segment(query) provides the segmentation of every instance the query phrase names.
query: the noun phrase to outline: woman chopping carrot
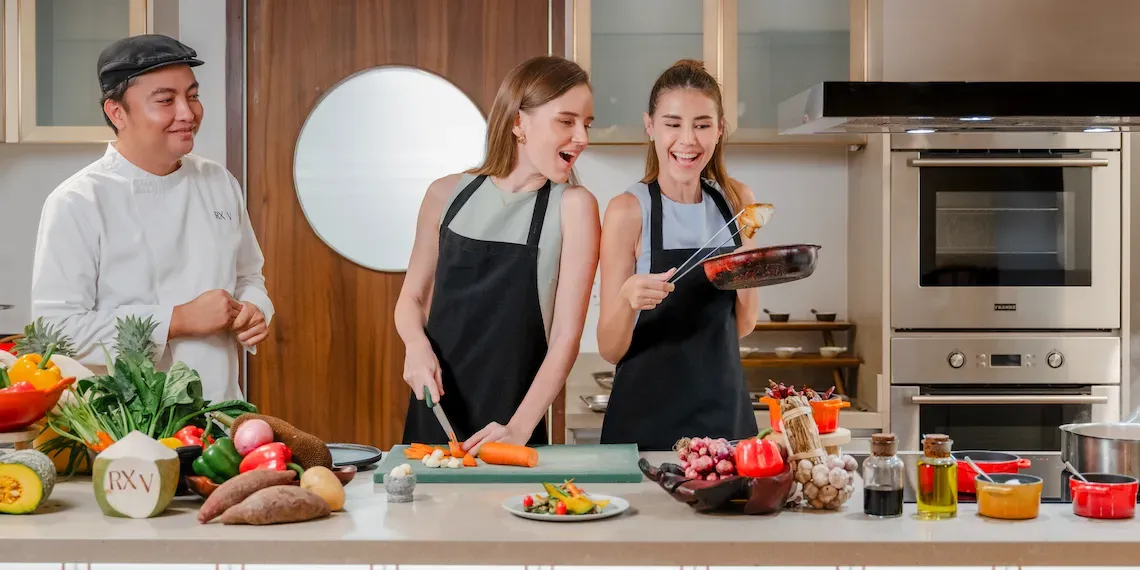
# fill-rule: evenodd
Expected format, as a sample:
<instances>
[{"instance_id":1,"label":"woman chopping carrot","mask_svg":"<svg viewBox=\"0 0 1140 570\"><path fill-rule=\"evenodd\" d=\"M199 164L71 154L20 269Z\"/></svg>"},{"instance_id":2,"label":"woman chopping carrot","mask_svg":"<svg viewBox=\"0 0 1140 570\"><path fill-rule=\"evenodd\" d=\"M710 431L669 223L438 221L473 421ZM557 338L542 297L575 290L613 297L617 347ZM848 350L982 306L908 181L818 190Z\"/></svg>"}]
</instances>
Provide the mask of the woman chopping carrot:
<instances>
[{"instance_id":1,"label":"woman chopping carrot","mask_svg":"<svg viewBox=\"0 0 1140 570\"><path fill-rule=\"evenodd\" d=\"M721 247L714 255L752 247L752 234L771 214L770 207L754 207L751 189L727 175L721 141L725 128L720 86L698 61L681 60L665 71L653 86L644 120L650 142L644 179L608 203L601 241L601 297L598 336L600 354L617 367L601 433L601 443L636 443L641 450L669 450L681 437L744 438L756 435L758 430L739 358L739 339L754 330L759 299L756 289L725 291L714 288L699 267L670 282L710 251L702 246L717 247L738 232L737 221L744 226L728 247Z\"/></svg>"},{"instance_id":2,"label":"woman chopping carrot","mask_svg":"<svg viewBox=\"0 0 1140 570\"><path fill-rule=\"evenodd\" d=\"M425 393L444 410L465 453L477 453L484 442L535 444L548 442L545 413L560 391L576 357L597 264L600 227L597 202L587 190L571 181L571 168L588 143L587 130L593 119L593 98L587 75L577 64L562 58L542 56L525 61L509 73L497 93L488 121L487 152L483 165L468 172L449 175L431 183L421 207L409 267L395 310L396 328L406 346L404 378L412 389L403 436L404 443L446 444L450 438L424 401Z\"/></svg>"}]
</instances>

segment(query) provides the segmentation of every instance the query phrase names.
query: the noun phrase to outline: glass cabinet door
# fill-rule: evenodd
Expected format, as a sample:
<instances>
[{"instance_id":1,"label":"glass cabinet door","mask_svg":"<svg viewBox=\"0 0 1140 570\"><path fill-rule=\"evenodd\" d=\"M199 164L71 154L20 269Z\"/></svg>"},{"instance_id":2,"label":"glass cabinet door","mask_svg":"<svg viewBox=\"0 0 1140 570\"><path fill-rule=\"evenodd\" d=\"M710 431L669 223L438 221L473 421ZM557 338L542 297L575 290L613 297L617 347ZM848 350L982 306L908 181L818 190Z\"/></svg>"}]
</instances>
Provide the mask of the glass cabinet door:
<instances>
[{"instance_id":1,"label":"glass cabinet door","mask_svg":"<svg viewBox=\"0 0 1140 570\"><path fill-rule=\"evenodd\" d=\"M716 13L721 0L573 0L571 57L589 72L594 92L594 122L590 132L591 144L640 143L647 141L643 120L652 87L658 75L676 61L687 58L705 61L706 67L716 75L717 65L711 60L716 54L715 39L705 34L706 10Z\"/></svg>"},{"instance_id":2,"label":"glass cabinet door","mask_svg":"<svg viewBox=\"0 0 1140 570\"><path fill-rule=\"evenodd\" d=\"M823 81L864 80L864 74L861 59L866 0L731 0L736 3L735 57L729 57L730 66L735 63L734 73L725 73L736 82L727 89L735 94L735 111L730 118L736 120L730 141L745 142L791 141L792 137L777 135L777 110L779 103ZM821 137L796 137L811 141L822 142Z\"/></svg>"},{"instance_id":3,"label":"glass cabinet door","mask_svg":"<svg viewBox=\"0 0 1140 570\"><path fill-rule=\"evenodd\" d=\"M147 29L147 0L18 0L19 42L19 137L20 141L60 142L110 141L115 137L106 123L99 100L100 96L96 75L97 56L109 43L124 37L145 33Z\"/></svg>"}]
</instances>

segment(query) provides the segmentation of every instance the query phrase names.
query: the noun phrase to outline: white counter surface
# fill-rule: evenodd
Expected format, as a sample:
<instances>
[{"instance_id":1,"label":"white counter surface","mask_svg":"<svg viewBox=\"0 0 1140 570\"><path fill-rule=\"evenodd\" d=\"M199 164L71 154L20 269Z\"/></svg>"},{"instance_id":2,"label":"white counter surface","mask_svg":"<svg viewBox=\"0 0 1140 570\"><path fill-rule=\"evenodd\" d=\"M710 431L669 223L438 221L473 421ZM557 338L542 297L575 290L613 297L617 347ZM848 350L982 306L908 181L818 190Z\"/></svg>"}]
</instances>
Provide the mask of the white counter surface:
<instances>
[{"instance_id":1,"label":"white counter surface","mask_svg":"<svg viewBox=\"0 0 1140 570\"><path fill-rule=\"evenodd\" d=\"M632 503L631 510L615 519L560 524L519 519L499 507L502 501L517 494L541 492L537 485L495 484L465 485L418 485L415 503L387 504L383 487L371 484L371 472L363 472L349 486L346 510L321 521L264 527L200 525L195 517L198 502L180 499L164 515L144 521L103 517L96 504L88 480L59 483L48 505L34 516L0 516L0 559L11 562L212 563L532 565L812 565L817 566L1046 565L1051 566L1134 565L1140 558L1140 523L1133 520L1114 522L1085 520L1072 514L1070 505L1043 505L1039 519L1011 523L980 518L974 505L962 505L956 520L916 521L912 504L899 519L869 520L863 517L859 490L840 512L787 512L759 517L697 514L652 483L585 485L588 491L622 496ZM654 464L670 458L671 453L646 454Z\"/></svg>"}]
</instances>

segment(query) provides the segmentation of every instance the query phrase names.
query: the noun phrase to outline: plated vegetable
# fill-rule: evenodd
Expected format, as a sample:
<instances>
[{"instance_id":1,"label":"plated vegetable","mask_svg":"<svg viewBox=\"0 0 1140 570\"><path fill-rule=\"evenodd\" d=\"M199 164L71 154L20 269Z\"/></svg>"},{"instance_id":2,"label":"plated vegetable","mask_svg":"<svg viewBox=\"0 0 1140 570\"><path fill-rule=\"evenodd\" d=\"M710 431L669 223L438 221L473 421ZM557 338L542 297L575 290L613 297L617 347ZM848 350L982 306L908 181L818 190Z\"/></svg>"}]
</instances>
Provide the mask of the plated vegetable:
<instances>
[{"instance_id":1,"label":"plated vegetable","mask_svg":"<svg viewBox=\"0 0 1140 570\"><path fill-rule=\"evenodd\" d=\"M609 500L591 500L585 491L573 484L572 478L559 485L551 483L541 483L547 494L526 495L523 499L524 510L529 513L560 515L582 515L599 513L609 504Z\"/></svg>"}]
</instances>

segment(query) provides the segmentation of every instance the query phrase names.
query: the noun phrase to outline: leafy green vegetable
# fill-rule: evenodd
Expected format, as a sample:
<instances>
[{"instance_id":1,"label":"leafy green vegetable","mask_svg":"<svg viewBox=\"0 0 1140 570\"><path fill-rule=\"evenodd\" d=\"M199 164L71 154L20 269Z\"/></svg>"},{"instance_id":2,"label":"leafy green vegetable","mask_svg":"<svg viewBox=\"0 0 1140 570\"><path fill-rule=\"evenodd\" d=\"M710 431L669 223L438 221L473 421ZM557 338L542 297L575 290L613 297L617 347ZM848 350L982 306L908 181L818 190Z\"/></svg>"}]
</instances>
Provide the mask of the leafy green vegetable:
<instances>
[{"instance_id":1,"label":"leafy green vegetable","mask_svg":"<svg viewBox=\"0 0 1140 570\"><path fill-rule=\"evenodd\" d=\"M145 343L134 337L153 330L149 318L145 321L132 323L128 328L121 319L117 324L120 333L116 338L117 344L126 341L143 348L121 352L114 359L104 346L109 374L95 376L79 381L70 388L75 401L49 414L49 424L61 435L46 444L57 447L67 445L60 438L90 445L96 442L92 437L98 431L105 431L115 442L136 429L156 439L169 437L187 425L209 426L208 412L222 412L232 416L257 412L257 408L248 402L235 400L214 403L204 400L200 375L183 362L175 362L168 371L159 371L147 356L150 352Z\"/></svg>"}]
</instances>

